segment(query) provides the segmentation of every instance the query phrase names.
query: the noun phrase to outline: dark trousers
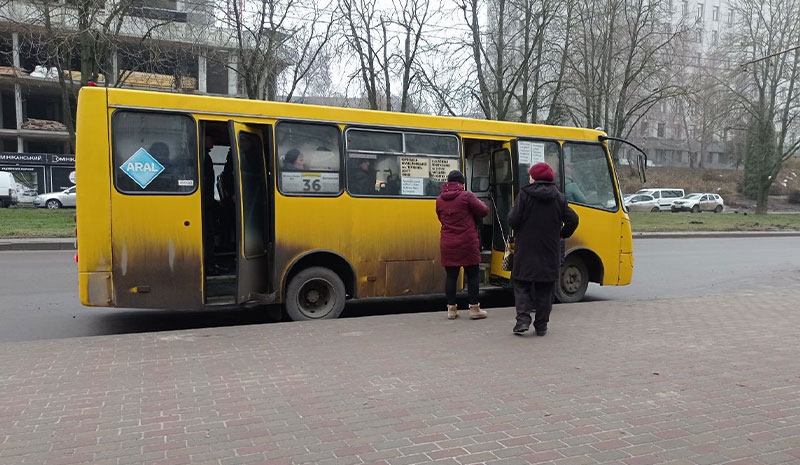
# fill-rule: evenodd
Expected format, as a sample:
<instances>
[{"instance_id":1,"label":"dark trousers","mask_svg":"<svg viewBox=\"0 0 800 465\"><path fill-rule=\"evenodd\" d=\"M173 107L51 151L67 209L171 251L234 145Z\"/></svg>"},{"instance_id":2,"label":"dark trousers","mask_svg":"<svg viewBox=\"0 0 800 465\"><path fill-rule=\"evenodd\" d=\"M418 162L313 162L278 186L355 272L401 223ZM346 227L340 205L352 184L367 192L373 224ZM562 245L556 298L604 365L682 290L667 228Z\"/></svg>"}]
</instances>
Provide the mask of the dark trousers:
<instances>
[{"instance_id":1,"label":"dark trousers","mask_svg":"<svg viewBox=\"0 0 800 465\"><path fill-rule=\"evenodd\" d=\"M530 326L531 322L531 313L535 308L535 319L532 324L536 330L542 330L547 328L552 307L555 286L555 282L550 281L546 282L524 281L513 279L517 320Z\"/></svg>"},{"instance_id":2,"label":"dark trousers","mask_svg":"<svg viewBox=\"0 0 800 465\"><path fill-rule=\"evenodd\" d=\"M479 304L479 265L464 266L468 290L469 304ZM460 269L462 267L454 266L446 266L445 268L447 273L445 289L448 305L456 305L456 286Z\"/></svg>"}]
</instances>

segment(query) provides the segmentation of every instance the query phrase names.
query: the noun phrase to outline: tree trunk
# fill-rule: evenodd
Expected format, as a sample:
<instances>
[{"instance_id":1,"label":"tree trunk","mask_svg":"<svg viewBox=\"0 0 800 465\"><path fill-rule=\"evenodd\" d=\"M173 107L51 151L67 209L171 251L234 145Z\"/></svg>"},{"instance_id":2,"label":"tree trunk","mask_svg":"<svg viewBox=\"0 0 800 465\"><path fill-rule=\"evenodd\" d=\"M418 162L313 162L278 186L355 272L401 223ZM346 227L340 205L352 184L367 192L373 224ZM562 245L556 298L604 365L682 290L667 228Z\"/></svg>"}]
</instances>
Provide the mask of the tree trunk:
<instances>
[{"instance_id":1,"label":"tree trunk","mask_svg":"<svg viewBox=\"0 0 800 465\"><path fill-rule=\"evenodd\" d=\"M763 180L758 189L757 202L755 214L767 214L768 204L768 197L769 187L770 183Z\"/></svg>"}]
</instances>

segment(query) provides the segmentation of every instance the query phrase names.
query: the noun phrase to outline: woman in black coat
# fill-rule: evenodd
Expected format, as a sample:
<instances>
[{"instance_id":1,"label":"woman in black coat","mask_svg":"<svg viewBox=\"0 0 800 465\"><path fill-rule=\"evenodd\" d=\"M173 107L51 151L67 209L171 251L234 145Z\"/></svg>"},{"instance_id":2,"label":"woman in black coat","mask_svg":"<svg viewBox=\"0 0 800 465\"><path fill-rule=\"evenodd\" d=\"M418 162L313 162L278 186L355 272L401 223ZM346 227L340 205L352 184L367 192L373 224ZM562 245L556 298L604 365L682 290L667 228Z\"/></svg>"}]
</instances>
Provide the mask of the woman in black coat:
<instances>
[{"instance_id":1,"label":"woman in black coat","mask_svg":"<svg viewBox=\"0 0 800 465\"><path fill-rule=\"evenodd\" d=\"M552 305L555 283L559 279L561 254L560 239L570 237L578 226L579 219L577 215L567 204L564 196L555 185L553 170L545 163L537 163L530 168L529 173L531 183L521 189L508 218L509 224L515 231L515 250L512 274L517 314L514 334L523 335L531 326L531 312L535 307L535 319L533 323L537 335L542 336L546 334Z\"/></svg>"}]
</instances>

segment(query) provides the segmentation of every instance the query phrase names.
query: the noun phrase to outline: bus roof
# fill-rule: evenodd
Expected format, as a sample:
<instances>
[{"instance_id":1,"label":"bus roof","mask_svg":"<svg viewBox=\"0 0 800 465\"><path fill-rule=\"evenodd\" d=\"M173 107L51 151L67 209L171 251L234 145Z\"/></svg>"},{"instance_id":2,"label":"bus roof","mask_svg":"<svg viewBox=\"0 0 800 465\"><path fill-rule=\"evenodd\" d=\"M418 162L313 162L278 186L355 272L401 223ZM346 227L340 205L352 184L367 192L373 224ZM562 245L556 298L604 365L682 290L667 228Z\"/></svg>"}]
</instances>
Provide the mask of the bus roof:
<instances>
[{"instance_id":1,"label":"bus roof","mask_svg":"<svg viewBox=\"0 0 800 465\"><path fill-rule=\"evenodd\" d=\"M93 87L83 87L80 93L108 92L107 101L110 107L134 108L181 111L199 114L228 115L232 117L281 119L295 119L309 121L379 126L390 128L414 128L473 134L487 134L501 136L526 136L596 141L605 132L591 129L467 118L372 110L281 102L253 100L230 97L175 93L128 89Z\"/></svg>"}]
</instances>

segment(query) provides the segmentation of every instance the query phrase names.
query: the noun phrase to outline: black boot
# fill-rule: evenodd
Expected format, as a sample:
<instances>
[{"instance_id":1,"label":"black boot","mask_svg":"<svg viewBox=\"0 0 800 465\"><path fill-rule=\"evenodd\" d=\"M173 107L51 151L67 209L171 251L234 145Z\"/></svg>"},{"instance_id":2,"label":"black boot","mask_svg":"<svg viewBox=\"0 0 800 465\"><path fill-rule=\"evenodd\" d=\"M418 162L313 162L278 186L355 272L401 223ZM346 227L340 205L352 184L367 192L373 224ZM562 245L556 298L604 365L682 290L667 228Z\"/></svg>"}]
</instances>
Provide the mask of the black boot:
<instances>
[{"instance_id":1,"label":"black boot","mask_svg":"<svg viewBox=\"0 0 800 465\"><path fill-rule=\"evenodd\" d=\"M516 335L522 335L529 330L530 326L529 324L519 321L514 325L513 332Z\"/></svg>"}]
</instances>

